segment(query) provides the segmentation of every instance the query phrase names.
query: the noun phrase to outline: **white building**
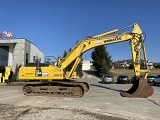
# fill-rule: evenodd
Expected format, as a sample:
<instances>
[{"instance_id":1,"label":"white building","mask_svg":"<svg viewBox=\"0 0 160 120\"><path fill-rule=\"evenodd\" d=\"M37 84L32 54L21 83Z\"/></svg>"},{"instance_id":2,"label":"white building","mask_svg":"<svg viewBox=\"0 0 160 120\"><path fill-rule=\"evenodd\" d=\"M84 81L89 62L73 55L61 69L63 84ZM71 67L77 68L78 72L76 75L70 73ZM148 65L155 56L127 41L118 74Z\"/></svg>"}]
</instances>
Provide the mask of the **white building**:
<instances>
[{"instance_id":1,"label":"white building","mask_svg":"<svg viewBox=\"0 0 160 120\"><path fill-rule=\"evenodd\" d=\"M13 71L15 71L16 65L20 65L22 64L27 65L25 64L29 63L33 62L34 56L39 56L37 57L41 58L41 62L44 62L44 53L35 45L26 39L0 39L0 66L4 65L5 66L11 66Z\"/></svg>"},{"instance_id":2,"label":"white building","mask_svg":"<svg viewBox=\"0 0 160 120\"><path fill-rule=\"evenodd\" d=\"M89 60L83 60L82 70L90 70L91 68L91 64Z\"/></svg>"}]
</instances>

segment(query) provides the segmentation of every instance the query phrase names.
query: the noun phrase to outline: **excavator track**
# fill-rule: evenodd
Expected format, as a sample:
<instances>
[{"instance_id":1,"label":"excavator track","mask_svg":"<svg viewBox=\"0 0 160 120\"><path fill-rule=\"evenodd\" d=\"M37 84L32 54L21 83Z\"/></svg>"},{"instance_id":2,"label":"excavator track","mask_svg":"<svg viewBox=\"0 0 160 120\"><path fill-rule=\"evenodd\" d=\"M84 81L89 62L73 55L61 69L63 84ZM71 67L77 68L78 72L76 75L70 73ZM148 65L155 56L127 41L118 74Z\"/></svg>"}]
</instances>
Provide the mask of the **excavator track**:
<instances>
[{"instance_id":1,"label":"excavator track","mask_svg":"<svg viewBox=\"0 0 160 120\"><path fill-rule=\"evenodd\" d=\"M82 97L86 91L87 92L89 90L89 86L88 83L84 82L63 82L57 81L53 81L51 82L41 82L32 84L28 84L23 87L23 91L24 95L31 96L45 96L62 97Z\"/></svg>"}]
</instances>

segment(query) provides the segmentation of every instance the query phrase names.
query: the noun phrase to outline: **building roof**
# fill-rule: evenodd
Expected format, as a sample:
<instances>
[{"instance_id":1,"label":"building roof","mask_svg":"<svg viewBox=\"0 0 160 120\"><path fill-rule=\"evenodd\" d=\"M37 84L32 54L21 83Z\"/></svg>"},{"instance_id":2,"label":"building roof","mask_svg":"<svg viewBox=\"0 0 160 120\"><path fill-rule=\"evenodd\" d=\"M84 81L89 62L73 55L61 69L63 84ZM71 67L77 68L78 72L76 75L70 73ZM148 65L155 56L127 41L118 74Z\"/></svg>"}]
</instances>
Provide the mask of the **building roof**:
<instances>
[{"instance_id":1,"label":"building roof","mask_svg":"<svg viewBox=\"0 0 160 120\"><path fill-rule=\"evenodd\" d=\"M0 45L2 46L8 44L15 44L19 42L20 40L24 40L29 42L30 43L34 45L43 53L44 52L40 49L34 44L30 41L24 38L20 38L16 39L18 38L14 38L12 39L0 39Z\"/></svg>"}]
</instances>

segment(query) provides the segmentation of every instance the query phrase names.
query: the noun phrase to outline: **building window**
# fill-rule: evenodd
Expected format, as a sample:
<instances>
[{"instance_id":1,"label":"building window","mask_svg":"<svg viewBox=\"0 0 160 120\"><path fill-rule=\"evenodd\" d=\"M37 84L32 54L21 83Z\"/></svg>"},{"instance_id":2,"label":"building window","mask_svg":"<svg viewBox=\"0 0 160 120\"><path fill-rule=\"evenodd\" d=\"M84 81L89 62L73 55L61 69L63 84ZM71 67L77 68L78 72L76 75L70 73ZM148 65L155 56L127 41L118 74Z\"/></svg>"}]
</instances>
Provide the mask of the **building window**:
<instances>
[{"instance_id":1,"label":"building window","mask_svg":"<svg viewBox=\"0 0 160 120\"><path fill-rule=\"evenodd\" d=\"M0 46L0 66L5 65L3 66L8 66L8 62L9 50L9 46Z\"/></svg>"},{"instance_id":2,"label":"building window","mask_svg":"<svg viewBox=\"0 0 160 120\"><path fill-rule=\"evenodd\" d=\"M26 53L26 66L28 63L28 53Z\"/></svg>"}]
</instances>

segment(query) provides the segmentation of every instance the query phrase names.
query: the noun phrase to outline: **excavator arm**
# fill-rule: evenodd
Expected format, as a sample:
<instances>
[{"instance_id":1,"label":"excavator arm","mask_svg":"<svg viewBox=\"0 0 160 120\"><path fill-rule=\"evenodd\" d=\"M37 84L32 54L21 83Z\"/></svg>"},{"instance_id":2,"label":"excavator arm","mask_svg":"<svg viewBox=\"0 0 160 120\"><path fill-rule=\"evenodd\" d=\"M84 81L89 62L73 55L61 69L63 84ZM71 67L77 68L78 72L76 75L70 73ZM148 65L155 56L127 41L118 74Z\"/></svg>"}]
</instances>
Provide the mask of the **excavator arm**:
<instances>
[{"instance_id":1,"label":"excavator arm","mask_svg":"<svg viewBox=\"0 0 160 120\"><path fill-rule=\"evenodd\" d=\"M113 31L108 32L98 35L92 37L86 38L77 44L63 60L62 58L61 64L63 68L66 68L73 60L80 58L77 56L79 56L89 50L98 46L105 45L113 44L121 42L129 41L131 48L132 58L134 66L134 70L135 76L140 76L141 73L145 73L144 77L146 80L147 75L149 71L148 69L144 70L140 70L140 64L141 54L143 54L144 58L144 60L147 60L145 49L144 41L144 37L140 28L138 24L137 25L136 23L131 26L126 27L124 28L112 30ZM129 28L129 27L133 27L133 31L131 32L117 33L120 32L122 30ZM71 75L75 69L72 69L70 72L69 76L67 76L67 78L71 77ZM77 61L77 59L74 66L73 64L73 68L76 68L78 64ZM141 53L141 48L142 50L143 53Z\"/></svg>"},{"instance_id":2,"label":"excavator arm","mask_svg":"<svg viewBox=\"0 0 160 120\"><path fill-rule=\"evenodd\" d=\"M135 79L133 85L128 91L123 92L119 93L124 97L147 97L153 94L153 89L146 81L147 76L149 72L149 71L147 68L142 70L140 69L141 55L143 55L145 63L147 60L147 59L144 41L145 39L145 37L142 32L138 24L136 23L135 23L132 25L124 28L118 29L113 30L109 32L108 32L98 35L92 37L86 38L77 44L66 57L66 58L63 59L62 65L64 68L70 63L74 60L76 59L75 63L73 66L74 69L71 69L70 73L68 77L71 77L72 74L80 61L78 56L87 51L98 46L105 45L107 45L117 43L128 41L131 47L132 59L134 67ZM131 27L133 28L132 32L128 32L118 33L119 32L122 30L129 28L130 27ZM142 78L140 78L140 76L142 73L144 77Z\"/></svg>"}]
</instances>

